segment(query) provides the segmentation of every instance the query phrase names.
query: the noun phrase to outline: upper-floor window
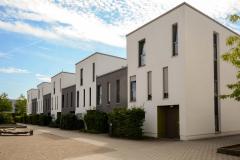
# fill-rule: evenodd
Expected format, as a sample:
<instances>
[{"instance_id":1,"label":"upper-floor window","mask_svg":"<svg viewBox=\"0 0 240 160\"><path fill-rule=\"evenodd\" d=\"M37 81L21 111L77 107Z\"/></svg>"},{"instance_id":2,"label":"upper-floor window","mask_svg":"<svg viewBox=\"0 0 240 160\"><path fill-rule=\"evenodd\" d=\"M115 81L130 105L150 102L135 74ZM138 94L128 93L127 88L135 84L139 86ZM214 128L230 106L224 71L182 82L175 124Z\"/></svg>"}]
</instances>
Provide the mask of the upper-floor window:
<instances>
[{"instance_id":1,"label":"upper-floor window","mask_svg":"<svg viewBox=\"0 0 240 160\"><path fill-rule=\"evenodd\" d=\"M111 83L108 82L107 85L107 103L110 104L111 98Z\"/></svg>"},{"instance_id":2,"label":"upper-floor window","mask_svg":"<svg viewBox=\"0 0 240 160\"><path fill-rule=\"evenodd\" d=\"M79 107L79 91L77 91L77 107Z\"/></svg>"},{"instance_id":3,"label":"upper-floor window","mask_svg":"<svg viewBox=\"0 0 240 160\"><path fill-rule=\"evenodd\" d=\"M93 77L93 83L95 80L95 63L92 63L92 77L93 75L92 79Z\"/></svg>"},{"instance_id":4,"label":"upper-floor window","mask_svg":"<svg viewBox=\"0 0 240 160\"><path fill-rule=\"evenodd\" d=\"M136 76L131 76L130 79L130 101L136 101Z\"/></svg>"},{"instance_id":5,"label":"upper-floor window","mask_svg":"<svg viewBox=\"0 0 240 160\"><path fill-rule=\"evenodd\" d=\"M60 82L60 93L61 91L61 77L60 80L59 84Z\"/></svg>"},{"instance_id":6,"label":"upper-floor window","mask_svg":"<svg viewBox=\"0 0 240 160\"><path fill-rule=\"evenodd\" d=\"M146 55L145 46L145 39L142 40L138 42L139 57L138 60L139 58L139 67L142 66L146 65L145 64Z\"/></svg>"},{"instance_id":7,"label":"upper-floor window","mask_svg":"<svg viewBox=\"0 0 240 160\"><path fill-rule=\"evenodd\" d=\"M168 84L168 67L164 67L163 70L163 98L168 98L169 97Z\"/></svg>"},{"instance_id":8,"label":"upper-floor window","mask_svg":"<svg viewBox=\"0 0 240 160\"><path fill-rule=\"evenodd\" d=\"M177 56L178 54L178 24L176 23L172 25L172 56Z\"/></svg>"},{"instance_id":9,"label":"upper-floor window","mask_svg":"<svg viewBox=\"0 0 240 160\"><path fill-rule=\"evenodd\" d=\"M120 80L117 80L116 83L116 103L120 103Z\"/></svg>"},{"instance_id":10,"label":"upper-floor window","mask_svg":"<svg viewBox=\"0 0 240 160\"><path fill-rule=\"evenodd\" d=\"M82 87L83 83L83 68L81 68L80 71L80 84Z\"/></svg>"},{"instance_id":11,"label":"upper-floor window","mask_svg":"<svg viewBox=\"0 0 240 160\"><path fill-rule=\"evenodd\" d=\"M150 70L147 74L147 90L148 94L147 92L148 96L147 99L150 100L152 100L152 73Z\"/></svg>"},{"instance_id":12,"label":"upper-floor window","mask_svg":"<svg viewBox=\"0 0 240 160\"><path fill-rule=\"evenodd\" d=\"M55 94L55 80L54 83L53 94Z\"/></svg>"},{"instance_id":13,"label":"upper-floor window","mask_svg":"<svg viewBox=\"0 0 240 160\"><path fill-rule=\"evenodd\" d=\"M64 95L62 95L62 108L64 108Z\"/></svg>"},{"instance_id":14,"label":"upper-floor window","mask_svg":"<svg viewBox=\"0 0 240 160\"><path fill-rule=\"evenodd\" d=\"M68 107L68 94L67 92L66 103L66 107Z\"/></svg>"},{"instance_id":15,"label":"upper-floor window","mask_svg":"<svg viewBox=\"0 0 240 160\"><path fill-rule=\"evenodd\" d=\"M57 110L58 108L58 95L57 97Z\"/></svg>"},{"instance_id":16,"label":"upper-floor window","mask_svg":"<svg viewBox=\"0 0 240 160\"><path fill-rule=\"evenodd\" d=\"M97 85L97 105L101 105L102 101L102 86L101 85Z\"/></svg>"},{"instance_id":17,"label":"upper-floor window","mask_svg":"<svg viewBox=\"0 0 240 160\"><path fill-rule=\"evenodd\" d=\"M70 104L72 108L73 106L73 92L71 92L71 98L70 96L71 100L70 102L72 102Z\"/></svg>"},{"instance_id":18,"label":"upper-floor window","mask_svg":"<svg viewBox=\"0 0 240 160\"><path fill-rule=\"evenodd\" d=\"M83 107L85 107L85 88L83 91Z\"/></svg>"},{"instance_id":19,"label":"upper-floor window","mask_svg":"<svg viewBox=\"0 0 240 160\"><path fill-rule=\"evenodd\" d=\"M89 106L91 106L91 86L89 89Z\"/></svg>"},{"instance_id":20,"label":"upper-floor window","mask_svg":"<svg viewBox=\"0 0 240 160\"><path fill-rule=\"evenodd\" d=\"M38 99L40 99L40 89L38 89Z\"/></svg>"}]
</instances>

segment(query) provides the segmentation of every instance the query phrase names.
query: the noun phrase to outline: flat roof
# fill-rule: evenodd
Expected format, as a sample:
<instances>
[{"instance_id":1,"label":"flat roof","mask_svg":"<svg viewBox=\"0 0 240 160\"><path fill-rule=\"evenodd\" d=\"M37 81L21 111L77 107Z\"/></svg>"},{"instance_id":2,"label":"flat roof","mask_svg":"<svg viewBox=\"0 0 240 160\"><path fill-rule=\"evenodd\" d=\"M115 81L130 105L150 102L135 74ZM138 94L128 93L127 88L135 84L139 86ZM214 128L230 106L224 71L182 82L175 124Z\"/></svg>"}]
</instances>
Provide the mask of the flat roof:
<instances>
[{"instance_id":1,"label":"flat roof","mask_svg":"<svg viewBox=\"0 0 240 160\"><path fill-rule=\"evenodd\" d=\"M53 76L51 78L55 77L63 73L68 74L75 74L71 72L62 71Z\"/></svg>"},{"instance_id":2,"label":"flat roof","mask_svg":"<svg viewBox=\"0 0 240 160\"><path fill-rule=\"evenodd\" d=\"M92 54L85 58L81 60L74 65L76 65L90 58L91 57L92 57L98 54L101 55L107 56L115 58L117 58L121 59L126 60L126 58L124 58L112 55L98 52L96 52Z\"/></svg>"},{"instance_id":3,"label":"flat roof","mask_svg":"<svg viewBox=\"0 0 240 160\"><path fill-rule=\"evenodd\" d=\"M149 24L150 24L164 16L181 7L184 6L184 5L189 7L202 15L214 22L228 30L233 33L239 36L240 36L239 34L231 29L224 25L212 18L201 11L197 9L191 5L185 2L183 2L172 9L168 11L154 19L148 22L136 29L126 35L127 36L128 36L143 28Z\"/></svg>"}]
</instances>

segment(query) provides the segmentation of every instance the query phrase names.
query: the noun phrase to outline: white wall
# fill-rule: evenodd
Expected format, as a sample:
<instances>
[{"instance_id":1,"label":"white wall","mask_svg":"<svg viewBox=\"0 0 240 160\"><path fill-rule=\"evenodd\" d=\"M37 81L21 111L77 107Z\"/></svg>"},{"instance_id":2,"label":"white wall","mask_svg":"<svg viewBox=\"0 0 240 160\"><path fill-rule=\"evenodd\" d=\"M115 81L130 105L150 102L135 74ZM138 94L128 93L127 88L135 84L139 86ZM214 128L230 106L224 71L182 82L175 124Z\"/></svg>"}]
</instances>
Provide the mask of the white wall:
<instances>
[{"instance_id":1,"label":"white wall","mask_svg":"<svg viewBox=\"0 0 240 160\"><path fill-rule=\"evenodd\" d=\"M36 99L37 97L37 91L39 90L35 89L31 89L27 91L27 112L28 116L30 114L32 114L32 99Z\"/></svg>"},{"instance_id":2,"label":"white wall","mask_svg":"<svg viewBox=\"0 0 240 160\"><path fill-rule=\"evenodd\" d=\"M81 62L77 64L76 65L76 75L75 79L76 87L76 92L79 91L80 100L79 101L79 107L76 107L76 113L86 113L86 110L93 109L95 109L96 105L96 76L101 75L120 68L123 66L126 66L126 60L124 59L112 56L105 55L103 54L96 53L93 55ZM83 86L80 86L80 69L83 68ZM95 80L93 83L93 73L92 64L95 63ZM85 108L83 105L83 91L85 88ZM89 100L89 88L91 88L91 105L90 107ZM74 103L77 104L77 103L78 102ZM77 102L77 97L76 100Z\"/></svg>"},{"instance_id":3,"label":"white wall","mask_svg":"<svg viewBox=\"0 0 240 160\"><path fill-rule=\"evenodd\" d=\"M37 86L38 90L39 93L40 91L40 95L37 95L37 104L38 102L37 107L37 114L39 114L43 113L43 96L51 93L51 83L46 82L42 82L44 83L41 83Z\"/></svg>"},{"instance_id":4,"label":"white wall","mask_svg":"<svg viewBox=\"0 0 240 160\"><path fill-rule=\"evenodd\" d=\"M146 120L144 126L144 131L146 135L157 137L157 106L170 105L180 104L180 114L182 115L184 112L185 99L184 86L184 67L185 63L184 58L184 16L184 8L179 8L173 12L150 24L127 37L128 69L128 99L129 103L128 106L143 107L146 113ZM172 25L177 22L178 23L179 39L179 55L175 57L172 57L172 48L171 44L172 34ZM142 67L138 67L138 41L139 41L145 38L146 60L146 65ZM169 99L163 99L163 95L162 68L168 66L169 82ZM137 87L136 94L136 102L130 102L130 88L129 84L130 76L134 76L132 75L136 75L136 81ZM147 72L152 70L152 100L150 101L147 100ZM180 134L184 134L185 121L184 116L180 116Z\"/></svg>"},{"instance_id":5,"label":"white wall","mask_svg":"<svg viewBox=\"0 0 240 160\"><path fill-rule=\"evenodd\" d=\"M51 114L55 120L57 117L57 112L61 112L62 108L62 89L70 86L75 85L75 74L73 73L63 72L61 72L55 76L51 78L51 102L52 100L51 106L52 104L51 110ZM55 83L55 95L54 92L54 81Z\"/></svg>"},{"instance_id":6,"label":"white wall","mask_svg":"<svg viewBox=\"0 0 240 160\"><path fill-rule=\"evenodd\" d=\"M220 104L221 124L221 134L215 134L214 113L214 107L213 50L213 31L219 32L220 38L220 54L224 53L228 49L225 44L225 40L233 33L186 5L182 5L171 12L148 24L127 36L128 86L128 94L129 106L143 107L146 112L146 120L144 126L144 131L146 135L157 137L157 106L170 105L179 105L180 129L180 138L184 140L223 135L236 133L240 132L240 103L232 100L221 100ZM226 84L236 81L235 75L236 71L231 65L220 60L220 94L227 93ZM162 77L162 68L168 65L169 79L169 99L163 99L162 88L163 84ZM179 51L178 56L172 58L172 24L178 22L178 47ZM142 67L138 67L138 41L145 38L146 56L146 65ZM129 80L132 75L136 75L137 90L136 102L130 102L130 93ZM152 70L152 101L147 101L147 72Z\"/></svg>"}]
</instances>

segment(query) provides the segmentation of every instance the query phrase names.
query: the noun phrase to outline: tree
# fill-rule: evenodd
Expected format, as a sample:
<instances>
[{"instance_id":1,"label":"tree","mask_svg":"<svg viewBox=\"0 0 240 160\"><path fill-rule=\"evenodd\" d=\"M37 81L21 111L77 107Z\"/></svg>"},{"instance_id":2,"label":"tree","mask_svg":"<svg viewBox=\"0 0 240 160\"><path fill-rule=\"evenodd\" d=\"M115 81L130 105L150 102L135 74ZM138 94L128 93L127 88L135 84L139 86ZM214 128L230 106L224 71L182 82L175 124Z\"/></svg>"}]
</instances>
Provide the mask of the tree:
<instances>
[{"instance_id":1,"label":"tree","mask_svg":"<svg viewBox=\"0 0 240 160\"><path fill-rule=\"evenodd\" d=\"M229 98L234 99L238 101L240 101L240 36L238 35L233 35L228 38L226 42L226 45L230 47L230 50L222 55L222 59L227 62L232 64L237 70L237 74L236 76L237 80L236 82L232 84L228 84L227 86L231 91L231 93L230 94L222 95L221 98L226 99L224 98ZM236 23L240 22L240 15L235 14L230 17L230 21L234 23Z\"/></svg>"},{"instance_id":2,"label":"tree","mask_svg":"<svg viewBox=\"0 0 240 160\"><path fill-rule=\"evenodd\" d=\"M12 105L8 98L8 95L6 93L2 93L0 96L0 112L7 112L12 111Z\"/></svg>"},{"instance_id":3,"label":"tree","mask_svg":"<svg viewBox=\"0 0 240 160\"><path fill-rule=\"evenodd\" d=\"M25 96L21 94L19 98L17 100L15 105L16 109L16 114L19 115L25 115L26 113L27 100L26 100Z\"/></svg>"}]
</instances>

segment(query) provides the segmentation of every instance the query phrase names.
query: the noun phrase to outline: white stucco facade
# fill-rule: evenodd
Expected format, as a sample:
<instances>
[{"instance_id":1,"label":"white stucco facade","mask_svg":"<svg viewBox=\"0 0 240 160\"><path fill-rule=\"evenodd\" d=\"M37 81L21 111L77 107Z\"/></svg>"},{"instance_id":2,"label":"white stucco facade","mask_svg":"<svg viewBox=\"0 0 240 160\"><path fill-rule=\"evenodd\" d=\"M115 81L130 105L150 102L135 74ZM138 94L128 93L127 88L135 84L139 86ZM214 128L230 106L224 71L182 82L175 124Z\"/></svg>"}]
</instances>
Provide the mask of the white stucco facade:
<instances>
[{"instance_id":1,"label":"white stucco facade","mask_svg":"<svg viewBox=\"0 0 240 160\"><path fill-rule=\"evenodd\" d=\"M43 96L51 93L51 83L47 82L43 82L38 85L37 86L38 89L37 94L37 114L39 114L43 113Z\"/></svg>"},{"instance_id":2,"label":"white stucco facade","mask_svg":"<svg viewBox=\"0 0 240 160\"><path fill-rule=\"evenodd\" d=\"M75 72L76 76L75 77L76 89L76 93L79 92L79 102L79 106L76 107L76 114L80 113L81 114L87 113L86 112L86 110L95 109L96 107L96 77L98 76L109 72L120 68L126 66L126 60L122 58L104 54L100 53L95 53L81 61L77 63L75 68L76 68ZM83 81L81 86L80 84L80 74L82 68L83 76ZM94 73L95 71L94 77L93 74L93 62L95 66ZM84 89L85 91L85 107L84 104ZM90 89L91 91L91 97L89 96L90 94ZM78 98L76 98L76 102L77 100ZM91 99L91 103L90 105L90 101Z\"/></svg>"},{"instance_id":3,"label":"white stucco facade","mask_svg":"<svg viewBox=\"0 0 240 160\"><path fill-rule=\"evenodd\" d=\"M220 59L220 55L228 50L225 44L226 39L234 33L228 29L201 13L187 4L183 3L174 9L160 17L127 35L127 50L128 72L128 107L136 106L145 108L146 116L144 126L144 131L146 135L156 137L158 136L158 121L157 106L179 105L179 123L180 139L184 140L193 139L230 134L240 133L240 103L233 100L220 100L220 132L215 133L214 112L214 99L213 46L213 33L217 32L219 36L219 95L230 92L226 89L226 84L236 81L235 77L236 71L233 67ZM138 67L138 42L145 38L146 66ZM178 56L172 56L172 25L177 23L178 27ZM168 83L169 97L166 99L163 98L163 67L168 67ZM130 102L130 84L129 82L130 76L136 76L136 102ZM147 72L152 71L152 100L147 100Z\"/></svg>"},{"instance_id":4,"label":"white stucco facade","mask_svg":"<svg viewBox=\"0 0 240 160\"><path fill-rule=\"evenodd\" d=\"M32 114L32 101L33 99L37 99L38 90L36 89L31 89L27 91L27 115Z\"/></svg>"},{"instance_id":5,"label":"white stucco facade","mask_svg":"<svg viewBox=\"0 0 240 160\"><path fill-rule=\"evenodd\" d=\"M55 119L57 118L57 113L62 111L62 89L67 87L75 85L75 74L73 73L65 72L61 72L51 78L51 103L51 114L54 120ZM54 89L55 87L55 91L54 93Z\"/></svg>"}]
</instances>

